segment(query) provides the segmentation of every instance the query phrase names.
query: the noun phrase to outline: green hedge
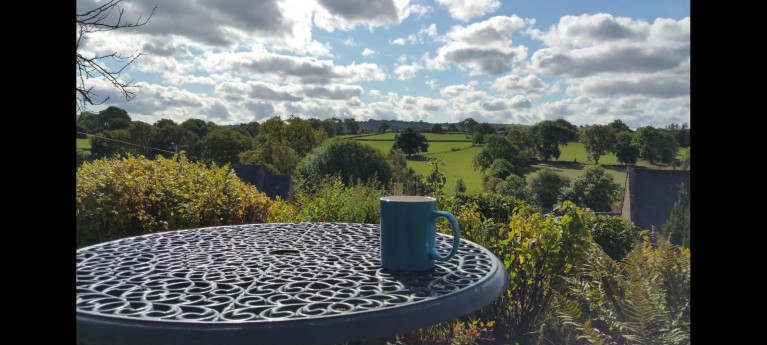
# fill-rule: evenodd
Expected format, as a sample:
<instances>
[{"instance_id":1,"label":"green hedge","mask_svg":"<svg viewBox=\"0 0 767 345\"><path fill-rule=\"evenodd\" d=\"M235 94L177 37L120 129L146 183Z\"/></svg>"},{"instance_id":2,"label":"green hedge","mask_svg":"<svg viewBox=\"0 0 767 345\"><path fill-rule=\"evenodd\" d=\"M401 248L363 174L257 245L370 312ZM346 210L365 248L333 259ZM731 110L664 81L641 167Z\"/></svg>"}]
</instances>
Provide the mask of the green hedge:
<instances>
[{"instance_id":1,"label":"green hedge","mask_svg":"<svg viewBox=\"0 0 767 345\"><path fill-rule=\"evenodd\" d=\"M229 224L258 223L266 221L272 213L271 203L265 194L240 180L229 166L219 167L190 162L183 156L175 156L170 159L159 157L155 160L130 155L124 158L103 159L84 164L76 170L76 230L78 247L119 238L169 230Z\"/></svg>"}]
</instances>

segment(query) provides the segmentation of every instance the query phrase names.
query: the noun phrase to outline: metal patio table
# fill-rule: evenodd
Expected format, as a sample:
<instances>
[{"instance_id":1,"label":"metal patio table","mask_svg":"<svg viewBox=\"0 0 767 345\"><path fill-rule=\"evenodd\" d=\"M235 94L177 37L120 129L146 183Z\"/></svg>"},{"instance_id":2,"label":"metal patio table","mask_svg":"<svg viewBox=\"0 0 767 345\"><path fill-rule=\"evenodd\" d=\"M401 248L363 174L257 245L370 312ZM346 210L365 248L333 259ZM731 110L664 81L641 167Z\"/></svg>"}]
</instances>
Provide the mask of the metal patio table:
<instances>
[{"instance_id":1,"label":"metal patio table","mask_svg":"<svg viewBox=\"0 0 767 345\"><path fill-rule=\"evenodd\" d=\"M324 344L384 337L453 319L479 309L499 297L506 288L507 276L502 263L486 249L462 238L458 252L450 261L437 262L434 269L423 272L401 272L382 269L380 259L380 229L378 224L324 223L268 223L204 228L157 233L121 239L76 250L76 331L78 344ZM437 249L444 255L452 244L452 236L437 234Z\"/></svg>"}]
</instances>

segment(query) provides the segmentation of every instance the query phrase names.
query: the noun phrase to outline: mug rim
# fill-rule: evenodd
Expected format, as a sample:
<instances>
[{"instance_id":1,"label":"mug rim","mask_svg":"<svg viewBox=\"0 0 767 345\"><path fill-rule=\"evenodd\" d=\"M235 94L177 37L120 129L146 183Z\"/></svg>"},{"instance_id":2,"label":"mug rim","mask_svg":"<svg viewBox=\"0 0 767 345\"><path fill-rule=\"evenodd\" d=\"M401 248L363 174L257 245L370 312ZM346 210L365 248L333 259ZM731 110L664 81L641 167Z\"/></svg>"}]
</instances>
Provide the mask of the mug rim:
<instances>
[{"instance_id":1,"label":"mug rim","mask_svg":"<svg viewBox=\"0 0 767 345\"><path fill-rule=\"evenodd\" d=\"M436 198L425 196L400 195L395 196L386 196L380 197L379 201L386 202L408 202L412 203L425 202L436 202Z\"/></svg>"}]
</instances>

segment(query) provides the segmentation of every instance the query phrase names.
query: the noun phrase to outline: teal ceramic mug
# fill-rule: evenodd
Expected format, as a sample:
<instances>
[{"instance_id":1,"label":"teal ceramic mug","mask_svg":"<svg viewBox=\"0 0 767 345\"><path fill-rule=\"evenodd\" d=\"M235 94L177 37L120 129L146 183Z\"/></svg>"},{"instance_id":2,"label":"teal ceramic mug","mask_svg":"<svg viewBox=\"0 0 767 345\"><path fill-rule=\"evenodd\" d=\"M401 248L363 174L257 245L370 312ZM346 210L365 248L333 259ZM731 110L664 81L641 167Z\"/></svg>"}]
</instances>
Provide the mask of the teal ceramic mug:
<instances>
[{"instance_id":1,"label":"teal ceramic mug","mask_svg":"<svg viewBox=\"0 0 767 345\"><path fill-rule=\"evenodd\" d=\"M430 269L434 267L435 260L442 261L449 260L456 254L460 240L459 227L454 216L447 211L436 211L436 198L418 196L386 196L380 198L380 226L381 260L383 267L391 270L414 271L421 271ZM453 231L453 247L447 256L440 255L435 248L436 230L436 221L437 217L445 217L450 221Z\"/></svg>"}]
</instances>

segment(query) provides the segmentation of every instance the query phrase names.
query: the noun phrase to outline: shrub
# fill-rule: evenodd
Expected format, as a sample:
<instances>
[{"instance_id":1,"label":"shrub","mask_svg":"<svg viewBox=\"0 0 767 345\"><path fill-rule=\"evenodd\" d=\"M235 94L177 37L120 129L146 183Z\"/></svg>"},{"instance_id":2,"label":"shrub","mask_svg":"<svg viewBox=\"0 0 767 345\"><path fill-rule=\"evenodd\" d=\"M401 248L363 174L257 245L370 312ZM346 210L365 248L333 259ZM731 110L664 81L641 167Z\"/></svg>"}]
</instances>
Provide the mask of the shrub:
<instances>
[{"instance_id":1,"label":"shrub","mask_svg":"<svg viewBox=\"0 0 767 345\"><path fill-rule=\"evenodd\" d=\"M591 231L594 242L601 246L605 253L612 259L617 261L623 259L641 239L641 237L645 232L628 220L617 217L601 215L594 215L587 219L587 226Z\"/></svg>"},{"instance_id":2,"label":"shrub","mask_svg":"<svg viewBox=\"0 0 767 345\"><path fill-rule=\"evenodd\" d=\"M337 222L370 223L376 224L380 222L380 210L379 199L386 193L376 181L360 182L349 185L344 184L340 176L333 176L322 180L317 191L313 193L301 192L296 194L297 219L301 221L322 222Z\"/></svg>"},{"instance_id":3,"label":"shrub","mask_svg":"<svg viewBox=\"0 0 767 345\"><path fill-rule=\"evenodd\" d=\"M103 159L84 164L76 170L76 230L78 247L114 239L168 230L227 224L257 223L266 221L270 217L271 211L269 198L253 186L243 183L228 166L219 167L190 162L182 154L169 159L160 157L153 161L144 157L129 155L125 158Z\"/></svg>"},{"instance_id":4,"label":"shrub","mask_svg":"<svg viewBox=\"0 0 767 345\"><path fill-rule=\"evenodd\" d=\"M301 161L295 171L300 179L301 184L300 188L310 192L321 184L323 179L329 176L339 175L343 183L352 184L359 179L369 179L373 178L385 185L392 177L392 168L381 151L357 141L339 138L334 138L324 142Z\"/></svg>"},{"instance_id":5,"label":"shrub","mask_svg":"<svg viewBox=\"0 0 767 345\"><path fill-rule=\"evenodd\" d=\"M560 194L562 189L570 183L569 179L556 173L552 170L547 168L542 170L537 174L531 178L528 185L533 198L537 201L538 205L543 208L552 208L557 201L557 198Z\"/></svg>"}]
</instances>

